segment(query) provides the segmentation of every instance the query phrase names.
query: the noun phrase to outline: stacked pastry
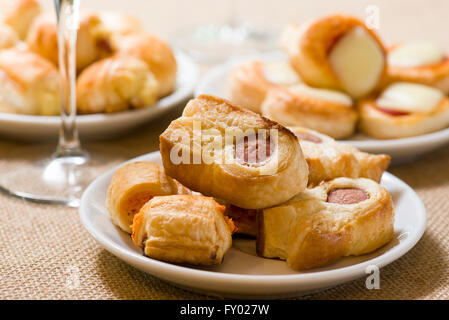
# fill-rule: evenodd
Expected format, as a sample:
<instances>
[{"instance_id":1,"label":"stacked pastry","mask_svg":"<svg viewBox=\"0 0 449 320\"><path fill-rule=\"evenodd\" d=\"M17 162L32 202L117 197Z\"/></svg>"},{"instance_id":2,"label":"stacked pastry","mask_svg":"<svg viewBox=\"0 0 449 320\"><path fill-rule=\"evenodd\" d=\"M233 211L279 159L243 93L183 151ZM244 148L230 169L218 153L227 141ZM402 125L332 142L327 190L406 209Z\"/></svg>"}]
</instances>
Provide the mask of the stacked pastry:
<instances>
[{"instance_id":1,"label":"stacked pastry","mask_svg":"<svg viewBox=\"0 0 449 320\"><path fill-rule=\"evenodd\" d=\"M301 25L290 25L285 28L280 40L281 48L287 53L288 61L250 61L237 66L231 74L229 88L232 101L287 126L304 126L341 140L352 135L358 129L368 135L383 139L400 138L424 134L439 130L449 126L448 101L446 95L449 91L449 61L442 51L434 45L426 43L416 43L400 44L386 49L377 35L361 21L354 17L336 14L320 18Z\"/></svg>"},{"instance_id":2,"label":"stacked pastry","mask_svg":"<svg viewBox=\"0 0 449 320\"><path fill-rule=\"evenodd\" d=\"M238 233L256 237L257 253L260 257L284 259L293 269L301 270L331 263L344 256L364 254L375 250L390 241L393 236L394 208L389 192L378 183L390 160L387 155L371 155L337 142L329 136L301 127L287 128L252 111L238 107L225 100L213 96L201 95L187 104L181 117L173 121L160 137L160 149L163 166L148 162L129 163L117 170L110 184L107 197L107 207L113 222L124 231L132 234L133 241L148 257L177 263L200 264L219 264L232 244L232 233Z\"/></svg>"},{"instance_id":3,"label":"stacked pastry","mask_svg":"<svg viewBox=\"0 0 449 320\"><path fill-rule=\"evenodd\" d=\"M77 109L80 114L114 112L151 106L156 100L169 94L175 89L176 83L177 64L173 52L165 42L144 31L139 21L130 16L109 12L86 14L81 20L77 37L77 56L76 65L78 74L77 85ZM58 64L58 44L55 14L42 13L37 0L14 0L6 11L0 26L0 112L42 115L56 115L60 112Z\"/></svg>"}]
</instances>

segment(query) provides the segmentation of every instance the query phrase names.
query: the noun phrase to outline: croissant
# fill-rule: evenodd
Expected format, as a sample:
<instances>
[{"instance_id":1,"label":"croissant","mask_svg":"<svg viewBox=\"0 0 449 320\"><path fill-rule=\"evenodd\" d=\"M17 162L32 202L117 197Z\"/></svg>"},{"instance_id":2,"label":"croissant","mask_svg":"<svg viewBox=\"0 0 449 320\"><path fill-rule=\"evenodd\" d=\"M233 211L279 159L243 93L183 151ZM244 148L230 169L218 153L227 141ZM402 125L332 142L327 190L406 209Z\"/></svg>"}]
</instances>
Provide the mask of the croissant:
<instances>
[{"instance_id":1,"label":"croissant","mask_svg":"<svg viewBox=\"0 0 449 320\"><path fill-rule=\"evenodd\" d=\"M6 10L3 18L3 22L8 25L16 32L20 39L24 40L26 36L31 24L37 15L40 13L41 9L39 3L35 0L14 0Z\"/></svg>"},{"instance_id":2,"label":"croissant","mask_svg":"<svg viewBox=\"0 0 449 320\"><path fill-rule=\"evenodd\" d=\"M0 49L4 49L12 47L16 45L19 41L19 39L15 31L9 26L4 24L0 24Z\"/></svg>"},{"instance_id":3,"label":"croissant","mask_svg":"<svg viewBox=\"0 0 449 320\"><path fill-rule=\"evenodd\" d=\"M76 53L77 51L76 63L78 72L94 62L113 53L110 41L110 35L105 29L99 16L95 14L90 14L81 19L77 36ZM30 28L26 41L29 49L47 59L58 65L58 43L56 21L54 15L43 14L35 19Z\"/></svg>"},{"instance_id":4,"label":"croissant","mask_svg":"<svg viewBox=\"0 0 449 320\"><path fill-rule=\"evenodd\" d=\"M390 85L376 98L367 99L360 101L358 107L360 111L360 121L359 126L362 132L374 137L381 139L390 139L401 138L420 135L440 130L449 126L449 100L440 89L414 83L397 82Z\"/></svg>"},{"instance_id":5,"label":"croissant","mask_svg":"<svg viewBox=\"0 0 449 320\"><path fill-rule=\"evenodd\" d=\"M117 55L132 56L136 57L144 61L148 66L156 78L159 84L158 97L162 97L168 95L174 90L176 85L177 63L171 48L163 41L152 35L143 33L141 34L134 34L123 37L116 37L113 46Z\"/></svg>"},{"instance_id":6,"label":"croissant","mask_svg":"<svg viewBox=\"0 0 449 320\"><path fill-rule=\"evenodd\" d=\"M188 187L205 195L216 197L236 206L248 209L256 209L271 206L285 201L304 189L307 185L308 168L295 135L285 128L248 110L239 108L222 99L206 95L202 95L188 102L181 117L173 121L160 137L160 150L165 170L169 175Z\"/></svg>"},{"instance_id":7,"label":"croissant","mask_svg":"<svg viewBox=\"0 0 449 320\"><path fill-rule=\"evenodd\" d=\"M247 108L255 112L261 113L261 106L269 89L273 87L293 85L302 81L288 62L282 61L272 61L268 62L256 61L250 61L239 65L230 73L229 86L230 100L237 105Z\"/></svg>"},{"instance_id":8,"label":"croissant","mask_svg":"<svg viewBox=\"0 0 449 320\"><path fill-rule=\"evenodd\" d=\"M211 265L221 263L225 254L232 245L232 238L231 233L234 227L231 221L223 216L224 206L220 205L211 198L193 195L156 196L146 203L135 217L132 227L132 237L135 244L143 249L143 254L148 257L169 262L205 265Z\"/></svg>"},{"instance_id":9,"label":"croissant","mask_svg":"<svg viewBox=\"0 0 449 320\"><path fill-rule=\"evenodd\" d=\"M80 113L116 112L126 110L130 108L142 108L154 104L157 98L158 86L157 80L144 62L131 56L114 56L114 57L103 59L93 64L81 72L78 78L76 87L77 93L77 108Z\"/></svg>"},{"instance_id":10,"label":"croissant","mask_svg":"<svg viewBox=\"0 0 449 320\"><path fill-rule=\"evenodd\" d=\"M269 90L261 107L262 114L266 117L279 123L285 126L304 126L331 136L338 139L347 137L353 134L355 130L357 118L357 112L353 105L352 99L344 93L333 90L308 87L302 83L285 88L273 88Z\"/></svg>"},{"instance_id":11,"label":"croissant","mask_svg":"<svg viewBox=\"0 0 449 320\"><path fill-rule=\"evenodd\" d=\"M359 151L357 148L336 141L330 137L312 130L302 127L288 127L299 139L304 156L308 164L309 170L308 184L313 186L318 184L323 181L331 180L335 178L341 177L360 178L358 177L369 178L379 183L383 173L387 168L391 160L390 156L383 154L371 154Z\"/></svg>"},{"instance_id":12,"label":"croissant","mask_svg":"<svg viewBox=\"0 0 449 320\"><path fill-rule=\"evenodd\" d=\"M145 203L156 196L172 195L177 194L191 194L190 190L180 184L180 183L166 175L161 167L157 164L145 161L127 163L118 169L115 173L112 179L107 192L106 206L109 213L114 224L121 228L125 232L131 233L131 227L134 215L138 213Z\"/></svg>"},{"instance_id":13,"label":"croissant","mask_svg":"<svg viewBox=\"0 0 449 320\"><path fill-rule=\"evenodd\" d=\"M268 258L279 258L287 261L290 267L295 270L302 270L327 265L345 256L366 254L375 250L389 242L393 238L394 228L394 209L392 200L387 190L372 180L362 178L356 179L338 178L301 193L282 205L262 210L258 216L257 252L260 256Z\"/></svg>"},{"instance_id":14,"label":"croissant","mask_svg":"<svg viewBox=\"0 0 449 320\"><path fill-rule=\"evenodd\" d=\"M54 65L38 55L23 49L12 48L10 49L0 50L0 109L4 112L41 115L57 115L60 111L60 76Z\"/></svg>"},{"instance_id":15,"label":"croissant","mask_svg":"<svg viewBox=\"0 0 449 320\"><path fill-rule=\"evenodd\" d=\"M412 43L398 44L388 49L388 82L413 82L435 87L447 94L449 93L449 59L441 49L430 43L423 43L418 42Z\"/></svg>"},{"instance_id":16,"label":"croissant","mask_svg":"<svg viewBox=\"0 0 449 320\"><path fill-rule=\"evenodd\" d=\"M281 37L281 46L288 54L292 65L301 76L304 82L314 87L320 87L345 91L354 98L360 98L374 92L385 78L387 65L385 49L376 34L365 26L363 22L353 17L338 14L334 14L317 19L302 26L290 25L284 31Z\"/></svg>"}]
</instances>

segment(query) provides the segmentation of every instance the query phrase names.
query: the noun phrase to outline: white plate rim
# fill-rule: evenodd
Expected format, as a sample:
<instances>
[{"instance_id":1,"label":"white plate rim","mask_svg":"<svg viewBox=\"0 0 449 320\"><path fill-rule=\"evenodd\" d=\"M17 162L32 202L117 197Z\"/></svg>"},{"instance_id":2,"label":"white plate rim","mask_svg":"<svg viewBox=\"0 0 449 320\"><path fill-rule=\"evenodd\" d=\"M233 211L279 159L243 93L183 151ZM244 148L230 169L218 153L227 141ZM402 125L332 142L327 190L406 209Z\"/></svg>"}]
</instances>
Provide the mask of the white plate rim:
<instances>
[{"instance_id":1,"label":"white plate rim","mask_svg":"<svg viewBox=\"0 0 449 320\"><path fill-rule=\"evenodd\" d=\"M79 212L82 223L88 232L107 250L118 257L126 261L132 259L136 265L146 265L152 269L151 274L163 279L170 281L174 274L182 273L193 283L197 281L209 281L215 285L230 286L228 285L249 286L256 288L265 288L270 285L291 287L293 285L322 284L341 279L354 279L364 275L368 266L375 265L381 268L398 259L415 246L425 231L427 218L424 205L415 191L404 182L390 173L385 173L385 179L390 179L412 194L416 200L419 219L420 223L414 235L410 236L398 245L377 257L360 263L332 270L296 274L278 275L257 275L222 273L213 271L193 269L186 266L176 265L145 257L111 242L90 224L88 211L87 195L95 189L97 184L100 184L102 179L107 179L119 166L99 177L87 188L82 197ZM128 160L127 162L144 160L153 161L155 157L159 157L159 151Z\"/></svg>"},{"instance_id":2,"label":"white plate rim","mask_svg":"<svg viewBox=\"0 0 449 320\"><path fill-rule=\"evenodd\" d=\"M354 140L348 139L339 141L349 144L358 148L373 149L403 147L415 147L428 142L433 142L437 140L443 142L449 142L449 127L444 129L434 132L417 136L395 139L377 139L373 138L368 140ZM265 60L275 60L286 56L282 51L272 51L274 52L256 54L235 58L227 62L213 68L204 75L200 80L194 92L194 97L208 91L209 83L218 78L223 78L238 64L248 60L258 59Z\"/></svg>"},{"instance_id":3,"label":"white plate rim","mask_svg":"<svg viewBox=\"0 0 449 320\"><path fill-rule=\"evenodd\" d=\"M189 97L193 93L199 78L199 68L188 55L179 50L174 49L174 53L178 64L179 69L186 69L190 71L188 72L189 80L183 82L184 85L178 88L171 94L158 100L154 105L138 109L106 114L101 113L82 115L77 115L77 125L80 126L88 124L97 124L104 121L111 122L123 120L125 118L133 118L141 114L145 115L149 113L155 116L164 111L168 110ZM22 124L45 125L54 126L59 126L61 121L60 116L50 116L30 115L7 113L0 112L0 123L7 122ZM177 77L181 78L185 76L181 70L177 70L182 72L179 72Z\"/></svg>"}]
</instances>

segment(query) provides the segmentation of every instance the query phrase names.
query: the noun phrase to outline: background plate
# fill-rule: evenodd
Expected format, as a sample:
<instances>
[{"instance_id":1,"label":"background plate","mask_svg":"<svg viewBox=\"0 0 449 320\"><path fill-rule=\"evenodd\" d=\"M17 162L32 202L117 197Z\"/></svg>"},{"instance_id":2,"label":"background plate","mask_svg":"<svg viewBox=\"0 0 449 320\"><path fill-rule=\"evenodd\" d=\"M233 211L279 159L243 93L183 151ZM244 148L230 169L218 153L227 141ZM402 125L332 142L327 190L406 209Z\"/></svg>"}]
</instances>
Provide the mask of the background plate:
<instances>
[{"instance_id":1,"label":"background plate","mask_svg":"<svg viewBox=\"0 0 449 320\"><path fill-rule=\"evenodd\" d=\"M396 163L412 159L417 156L436 149L448 143L449 143L449 128L447 128L436 132L415 137L397 139L383 140L375 139L359 133L345 140L341 141L354 146L365 152L376 153L385 153L390 155ZM286 55L283 52L278 51L266 54L253 55L239 58L217 67L208 72L199 83L195 92L195 96L202 94L209 94L225 98L229 98L228 87L227 83L230 73L236 65L245 61L257 59L264 61L287 59Z\"/></svg>"},{"instance_id":2,"label":"background plate","mask_svg":"<svg viewBox=\"0 0 449 320\"><path fill-rule=\"evenodd\" d=\"M105 207L106 192L115 169L97 178L87 189L81 199L80 216L83 224L89 233L107 250L121 259L139 269L176 285L193 291L230 297L245 298L276 298L301 295L310 292L334 286L366 275L366 267L373 265L382 267L399 258L412 248L422 236L426 225L426 211L419 197L409 186L393 175L385 173L382 179L382 183L392 195L396 210L394 239L387 245L370 254L354 257L346 257L330 265L301 272L291 270L285 262L277 260L260 258L255 254L255 240L244 238L235 238L232 247L226 255L221 265L204 267L176 265L144 257L138 247L134 245L129 235L123 232L112 223ZM159 151L130 160L145 160L161 163Z\"/></svg>"},{"instance_id":3,"label":"background plate","mask_svg":"<svg viewBox=\"0 0 449 320\"><path fill-rule=\"evenodd\" d=\"M197 67L188 56L176 50L175 54L178 66L177 87L175 92L168 96L161 99L154 105L147 108L107 114L77 115L77 125L82 139L93 140L97 140L104 139L119 135L124 132L132 128L140 125L153 119L188 99L192 94L198 79L199 73ZM60 125L60 116L41 116L0 113L0 135L18 140L31 141L49 140L57 138Z\"/></svg>"}]
</instances>

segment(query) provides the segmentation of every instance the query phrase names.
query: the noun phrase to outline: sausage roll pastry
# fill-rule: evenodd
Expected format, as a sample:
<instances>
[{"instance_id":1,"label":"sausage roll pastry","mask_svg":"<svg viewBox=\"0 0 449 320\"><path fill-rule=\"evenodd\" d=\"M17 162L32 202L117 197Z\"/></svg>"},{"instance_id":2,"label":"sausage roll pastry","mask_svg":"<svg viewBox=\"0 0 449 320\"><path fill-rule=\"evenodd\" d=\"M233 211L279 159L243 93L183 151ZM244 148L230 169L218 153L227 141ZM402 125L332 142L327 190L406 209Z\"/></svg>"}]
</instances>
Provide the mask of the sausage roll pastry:
<instances>
[{"instance_id":1,"label":"sausage roll pastry","mask_svg":"<svg viewBox=\"0 0 449 320\"><path fill-rule=\"evenodd\" d=\"M343 178L339 178L323 183L312 189L308 189L282 205L262 210L258 216L257 252L260 256L268 258L279 258L285 260L293 270L302 270L327 265L345 256L366 254L375 250L389 242L393 238L394 226L394 212L393 203L387 190L372 180L361 178L357 179Z\"/></svg>"},{"instance_id":2,"label":"sausage roll pastry","mask_svg":"<svg viewBox=\"0 0 449 320\"><path fill-rule=\"evenodd\" d=\"M449 59L440 48L433 44L427 43L415 42L396 45L389 49L388 54L388 80L391 82L413 82L435 87L441 90L447 95L449 92Z\"/></svg>"},{"instance_id":3,"label":"sausage roll pastry","mask_svg":"<svg viewBox=\"0 0 449 320\"><path fill-rule=\"evenodd\" d=\"M94 63L81 72L77 81L77 108L80 113L87 113L114 112L127 110L131 108L141 108L153 105L157 99L158 87L157 80L146 64L142 61L136 58L129 56L114 56Z\"/></svg>"},{"instance_id":4,"label":"sausage roll pastry","mask_svg":"<svg viewBox=\"0 0 449 320\"><path fill-rule=\"evenodd\" d=\"M3 22L13 28L21 40L24 40L26 36L32 22L39 14L41 10L39 3L35 0L15 0L11 1L4 12Z\"/></svg>"},{"instance_id":5,"label":"sausage roll pastry","mask_svg":"<svg viewBox=\"0 0 449 320\"><path fill-rule=\"evenodd\" d=\"M174 91L176 85L177 65L175 57L170 47L164 42L153 35L141 33L142 34L134 34L124 37L116 37L114 43L114 49L118 55L133 56L139 58L145 62L155 76L159 84L158 97L162 97L167 95Z\"/></svg>"},{"instance_id":6,"label":"sausage roll pastry","mask_svg":"<svg viewBox=\"0 0 449 320\"><path fill-rule=\"evenodd\" d=\"M269 90L261 107L262 115L285 126L304 126L326 134L338 139L347 137L353 134L356 126L357 117L357 113L353 105L352 99L347 95L341 92L333 90L317 88L313 88L303 84L299 84L284 88L273 88Z\"/></svg>"},{"instance_id":7,"label":"sausage roll pastry","mask_svg":"<svg viewBox=\"0 0 449 320\"><path fill-rule=\"evenodd\" d=\"M143 249L143 254L148 257L169 262L205 265L212 265L221 263L225 254L232 245L232 232L234 227L231 221L223 216L224 206L220 205L212 198L194 195L157 196L145 204L134 218L132 229L132 238L135 244Z\"/></svg>"},{"instance_id":8,"label":"sausage roll pastry","mask_svg":"<svg viewBox=\"0 0 449 320\"><path fill-rule=\"evenodd\" d=\"M0 24L0 49L4 49L12 47L18 44L19 40L19 39L15 31L9 26L5 24Z\"/></svg>"},{"instance_id":9,"label":"sausage roll pastry","mask_svg":"<svg viewBox=\"0 0 449 320\"><path fill-rule=\"evenodd\" d=\"M260 108L268 90L272 87L292 85L301 82L299 76L290 65L288 62L282 61L262 62L264 61L250 61L237 66L232 72L229 81L230 100L237 105L247 108L255 112L261 113Z\"/></svg>"},{"instance_id":10,"label":"sausage roll pastry","mask_svg":"<svg viewBox=\"0 0 449 320\"><path fill-rule=\"evenodd\" d=\"M360 113L360 122L359 124L361 131L371 136L382 139L390 139L407 137L425 134L439 130L449 126L449 100L439 89L419 84L412 83L398 82L390 85L375 99L369 99L360 101L359 105Z\"/></svg>"},{"instance_id":11,"label":"sausage roll pastry","mask_svg":"<svg viewBox=\"0 0 449 320\"><path fill-rule=\"evenodd\" d=\"M321 182L340 177L359 178L368 178L373 180L379 182L384 171L388 168L391 158L389 155L381 154L371 154L363 152L352 146L340 143L328 136L306 128L300 127L288 127L299 139L304 156L308 164L309 170L309 186L317 185Z\"/></svg>"},{"instance_id":12,"label":"sausage roll pastry","mask_svg":"<svg viewBox=\"0 0 449 320\"><path fill-rule=\"evenodd\" d=\"M289 55L292 66L297 70L304 82L312 86L342 90L356 99L367 95L376 89L386 74L386 56L384 47L376 34L365 26L363 22L354 17L336 14L320 18L302 26L290 25L284 31L281 37L281 46Z\"/></svg>"},{"instance_id":13,"label":"sausage roll pastry","mask_svg":"<svg viewBox=\"0 0 449 320\"><path fill-rule=\"evenodd\" d=\"M90 14L81 19L78 31L76 48L77 56L77 71L80 71L92 63L102 58L112 54L112 46L110 42L110 35L105 29L99 16L95 14ZM58 64L58 42L56 21L54 15L44 14L35 19L26 38L26 42L30 50L38 54L51 61L56 65Z\"/></svg>"},{"instance_id":14,"label":"sausage roll pastry","mask_svg":"<svg viewBox=\"0 0 449 320\"><path fill-rule=\"evenodd\" d=\"M284 127L248 110L239 108L222 99L206 95L202 95L187 104L181 117L173 121L160 137L160 149L165 170L169 175L188 187L205 195L215 197L242 208L251 209L263 208L282 203L306 188L307 184L308 169L296 136Z\"/></svg>"},{"instance_id":15,"label":"sausage roll pastry","mask_svg":"<svg viewBox=\"0 0 449 320\"><path fill-rule=\"evenodd\" d=\"M260 209L245 209L237 207L233 205L226 205L226 209L224 213L227 217L231 218L236 228L235 233L240 234L256 237L257 233L257 214Z\"/></svg>"},{"instance_id":16,"label":"sausage roll pastry","mask_svg":"<svg viewBox=\"0 0 449 320\"><path fill-rule=\"evenodd\" d=\"M126 232L131 233L131 227L134 215L138 213L142 206L151 199L156 196L160 196L180 194L190 194L190 191L175 180L167 176L159 165L151 162L142 161L144 162L133 162L126 164L118 169L115 173L112 179L107 192L106 206L113 222L116 225Z\"/></svg>"},{"instance_id":17,"label":"sausage roll pastry","mask_svg":"<svg viewBox=\"0 0 449 320\"><path fill-rule=\"evenodd\" d=\"M26 50L12 48L10 49L0 50L0 109L4 112L37 115L57 115L60 111L60 76L54 65L38 55Z\"/></svg>"}]
</instances>

